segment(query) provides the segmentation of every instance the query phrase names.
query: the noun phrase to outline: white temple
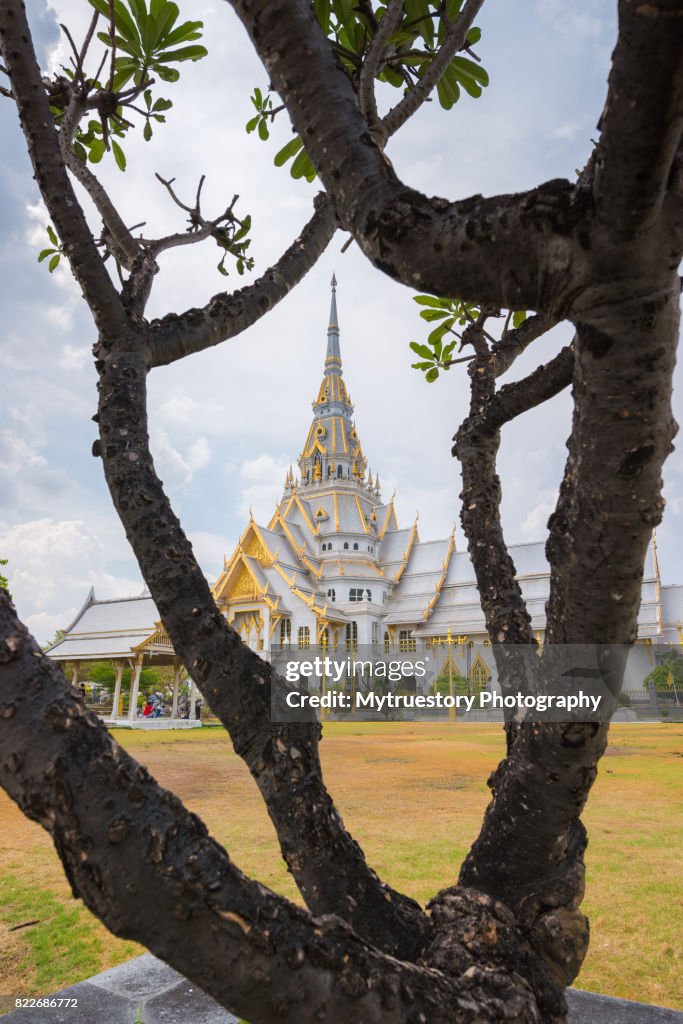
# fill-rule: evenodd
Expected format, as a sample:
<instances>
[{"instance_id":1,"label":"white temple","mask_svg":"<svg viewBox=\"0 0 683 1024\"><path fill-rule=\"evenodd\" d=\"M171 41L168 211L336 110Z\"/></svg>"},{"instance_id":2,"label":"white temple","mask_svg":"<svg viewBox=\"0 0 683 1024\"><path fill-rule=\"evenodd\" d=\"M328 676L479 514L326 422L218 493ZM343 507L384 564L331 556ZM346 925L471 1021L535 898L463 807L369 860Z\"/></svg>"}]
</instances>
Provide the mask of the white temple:
<instances>
[{"instance_id":1,"label":"white temple","mask_svg":"<svg viewBox=\"0 0 683 1024\"><path fill-rule=\"evenodd\" d=\"M354 409L343 377L335 284L333 277L327 348L321 384L313 405L313 416L298 462L298 474L289 468L280 502L266 526L251 518L213 587L216 603L245 642L266 659L279 647L336 646L345 642L347 651L361 647L379 654L443 650L459 673L481 686L491 679L494 670L472 565L466 550L457 551L454 534L441 540L422 541L416 523L400 527L392 498L387 504L382 497L379 476L370 472L354 419ZM176 665L176 694L180 668L150 596L98 602L92 590L82 610L49 657L72 663L105 659L134 666L133 694L143 661ZM654 666L653 644L683 644L683 586L662 586L654 541L647 553L638 621L638 642L643 646L643 671ZM509 547L539 642L543 640L550 574L542 541Z\"/></svg>"}]
</instances>

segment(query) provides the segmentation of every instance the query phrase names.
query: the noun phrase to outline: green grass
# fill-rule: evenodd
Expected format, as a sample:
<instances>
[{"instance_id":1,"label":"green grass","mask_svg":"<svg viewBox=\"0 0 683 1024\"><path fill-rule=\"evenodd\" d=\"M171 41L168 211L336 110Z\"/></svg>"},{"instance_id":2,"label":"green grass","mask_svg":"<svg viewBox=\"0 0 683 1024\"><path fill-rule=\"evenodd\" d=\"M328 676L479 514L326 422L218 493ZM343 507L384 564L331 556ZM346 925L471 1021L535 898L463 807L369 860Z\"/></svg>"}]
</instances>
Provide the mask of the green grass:
<instances>
[{"instance_id":1,"label":"green grass","mask_svg":"<svg viewBox=\"0 0 683 1024\"><path fill-rule=\"evenodd\" d=\"M99 970L103 952L101 926L82 905L71 900L68 904L50 891L10 874L0 880L0 917L11 934L20 940L19 954L15 969L28 978L34 991L43 994L71 983L72 979L86 977ZM135 948L129 943L131 954ZM26 925L14 931L15 926Z\"/></svg>"},{"instance_id":2,"label":"green grass","mask_svg":"<svg viewBox=\"0 0 683 1024\"><path fill-rule=\"evenodd\" d=\"M591 945L576 986L605 994L683 1009L679 995L678 918L673 910L680 892L683 726L619 724L611 729L611 741L583 817L589 832L584 909L591 919ZM349 829L362 845L368 860L389 883L423 903L457 879L459 866L478 832L489 795L485 781L505 750L502 732L497 726L438 723L326 723L320 752L329 788ZM48 836L0 794L0 857L9 874L0 890L0 955L0 972L7 991L30 995L65 986L138 954L140 947L113 938L71 894ZM243 871L291 899L299 899L292 878L284 867L270 821L255 786L221 727L173 732L118 731L116 739L203 819L212 833ZM3 927L36 918L41 924L11 933Z\"/></svg>"}]
</instances>

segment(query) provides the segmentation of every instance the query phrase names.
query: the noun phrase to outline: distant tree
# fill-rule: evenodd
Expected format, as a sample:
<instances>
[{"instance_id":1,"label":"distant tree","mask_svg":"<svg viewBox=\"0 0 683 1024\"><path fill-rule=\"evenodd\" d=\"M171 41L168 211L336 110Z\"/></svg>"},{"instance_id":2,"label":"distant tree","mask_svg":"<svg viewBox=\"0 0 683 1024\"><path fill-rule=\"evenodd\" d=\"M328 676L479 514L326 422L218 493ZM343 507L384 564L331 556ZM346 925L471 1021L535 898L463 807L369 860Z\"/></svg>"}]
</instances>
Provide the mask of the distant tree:
<instances>
[{"instance_id":1,"label":"distant tree","mask_svg":"<svg viewBox=\"0 0 683 1024\"><path fill-rule=\"evenodd\" d=\"M4 590L8 593L11 599L11 594L9 590L8 581L6 577L0 572L0 589ZM0 559L0 566L4 566L8 564L8 559Z\"/></svg>"},{"instance_id":2,"label":"distant tree","mask_svg":"<svg viewBox=\"0 0 683 1024\"><path fill-rule=\"evenodd\" d=\"M683 656L679 650L673 649L665 654L662 663L656 666L645 678L643 682L644 687L654 684L657 690L670 691L677 690L683 697Z\"/></svg>"},{"instance_id":3,"label":"distant tree","mask_svg":"<svg viewBox=\"0 0 683 1024\"><path fill-rule=\"evenodd\" d=\"M54 646L63 639L65 635L64 631L57 628L52 638L44 645L42 649L46 651L47 650Z\"/></svg>"},{"instance_id":4,"label":"distant tree","mask_svg":"<svg viewBox=\"0 0 683 1024\"><path fill-rule=\"evenodd\" d=\"M379 879L344 825L321 779L318 724L272 725L269 712L281 682L225 622L156 474L148 444L146 390L149 372L237 335L274 306L314 264L338 225L349 231L371 263L406 286L427 294L431 319L454 322L418 354L430 382L456 360L466 360L472 399L453 446L463 470L462 520L502 688L512 687L519 649L537 644L501 526L497 454L504 425L571 387L573 410L567 465L546 543L551 573L544 650L531 666L542 677L562 644L606 644L603 665L616 692L624 672L619 647L635 641L645 552L663 509L661 471L675 432L669 401L679 322L679 264L683 250L683 23L680 0L620 0L618 33L598 140L587 164L573 180L550 180L522 194L449 200L420 194L400 180L384 151L388 139L434 92L448 109L463 90L476 97L486 81L472 52L481 0L231 0L264 64L270 90L254 93L249 130L267 139L272 118L287 110L297 137L274 158L297 175L318 176L325 190L300 238L252 286L212 297L203 307L149 321L144 312L163 252L210 238L221 250L219 270L247 268L251 220L231 203L214 219L201 210L201 181L193 202L183 202L168 180L161 182L188 219L188 230L153 238L135 235L91 169L106 157L125 169L127 144L136 118L148 140L171 101L161 94L178 78L177 62L202 58L199 22L178 23L177 6L159 0L92 0L97 17L61 72L41 77L21 0L0 3L0 43L10 86L1 92L16 103L35 177L52 221L50 244L39 256L52 269L66 257L92 313L97 332L99 456L114 503L175 650L227 729L258 784L307 912L243 875L197 819L126 754L72 696L58 667L41 654L0 590L0 781L27 814L51 831L73 888L115 933L138 940L249 1021L465 1024L557 1024L567 1017L562 990L576 977L588 946L588 927L582 912L586 834L580 817L607 741L607 723L507 724L507 756L491 777L492 801L458 878L423 908ZM574 342L531 373L499 388L498 379L560 319L575 325ZM103 223L95 239L71 181L83 187ZM394 107L378 111L376 81L397 89ZM90 66L93 38L106 46L105 59ZM443 148L450 159L459 135L444 131ZM463 355L454 355L449 329L457 330ZM489 328L500 316L507 325L497 340ZM184 145L192 144L194 121L186 126Z\"/></svg>"}]
</instances>

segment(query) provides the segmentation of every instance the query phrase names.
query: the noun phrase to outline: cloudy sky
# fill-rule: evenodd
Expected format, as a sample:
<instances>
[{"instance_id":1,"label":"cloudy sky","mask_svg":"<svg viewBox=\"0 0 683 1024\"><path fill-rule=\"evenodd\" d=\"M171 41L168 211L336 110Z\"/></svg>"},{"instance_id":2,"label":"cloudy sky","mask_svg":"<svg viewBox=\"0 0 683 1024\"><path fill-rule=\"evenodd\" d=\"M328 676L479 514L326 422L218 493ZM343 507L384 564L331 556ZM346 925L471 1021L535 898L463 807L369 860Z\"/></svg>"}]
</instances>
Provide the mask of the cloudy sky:
<instances>
[{"instance_id":1,"label":"cloudy sky","mask_svg":"<svg viewBox=\"0 0 683 1024\"><path fill-rule=\"evenodd\" d=\"M307 279L267 318L234 341L153 373L149 384L154 459L207 575L213 579L243 528L251 506L257 519L268 519L281 492L284 473L303 445L322 369L331 272L336 271L344 366L364 450L388 497L395 486L400 521L410 522L419 509L422 539L446 535L458 517L459 478L449 441L467 406L466 375L453 371L430 387L412 368L408 342L424 334L410 292L373 269L354 246L342 254L343 236L337 236ZM96 403L92 320L66 267L51 275L35 259L46 243L46 217L35 189L12 103L0 101L0 296L2 323L0 346L0 557L8 557L10 583L20 612L42 643L73 618L92 584L101 598L139 592L144 584L108 497L99 461L91 457ZM492 81L482 100L463 99L449 114L429 103L391 143L388 152L403 180L419 189L453 198L526 189L552 177L572 177L589 153L604 100L610 54L615 40L615 3L586 0L489 0L478 22L484 33L478 49ZM190 198L200 175L206 173L205 210L215 214L238 192L240 213L252 213L256 273L278 257L309 217L314 188L273 167L273 155L290 135L282 116L268 145L245 133L251 89L268 81L228 4L195 0L180 7L187 16L204 18L209 58L183 68L181 81L166 92L175 105L149 145L138 135L127 142L128 170L122 175L106 157L100 170L129 225L146 220L146 234L158 235L183 228L182 218L153 176L176 177L178 192ZM569 401L565 396L507 429L500 457L506 530L510 543L542 539L561 475L570 420ZM208 244L163 255L149 310L151 316L203 304L226 285L216 270L218 250ZM81 37L91 10L84 0L28 0L36 47L45 67L56 65L67 54L57 25L65 23ZM683 462L676 452L665 466L667 510L657 537L665 582L683 582ZM544 359L553 354L569 336L565 324L542 343ZM532 366L529 354L514 371L520 376Z\"/></svg>"}]
</instances>

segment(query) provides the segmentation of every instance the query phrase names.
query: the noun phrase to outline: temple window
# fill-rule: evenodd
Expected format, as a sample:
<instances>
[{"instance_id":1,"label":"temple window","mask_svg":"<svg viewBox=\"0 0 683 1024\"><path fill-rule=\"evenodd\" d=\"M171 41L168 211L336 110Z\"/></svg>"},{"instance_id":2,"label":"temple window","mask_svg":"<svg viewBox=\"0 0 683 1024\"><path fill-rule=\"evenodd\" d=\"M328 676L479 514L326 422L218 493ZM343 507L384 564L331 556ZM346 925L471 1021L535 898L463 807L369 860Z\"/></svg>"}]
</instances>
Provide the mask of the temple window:
<instances>
[{"instance_id":1,"label":"temple window","mask_svg":"<svg viewBox=\"0 0 683 1024\"><path fill-rule=\"evenodd\" d=\"M355 551L359 550L359 546L358 543L354 543L353 548Z\"/></svg>"},{"instance_id":2,"label":"temple window","mask_svg":"<svg viewBox=\"0 0 683 1024\"><path fill-rule=\"evenodd\" d=\"M346 625L346 646L347 652L353 653L357 653L358 637L358 629L356 620Z\"/></svg>"},{"instance_id":3,"label":"temple window","mask_svg":"<svg viewBox=\"0 0 683 1024\"><path fill-rule=\"evenodd\" d=\"M309 649L310 645L310 629L308 626L298 627L298 649Z\"/></svg>"},{"instance_id":4,"label":"temple window","mask_svg":"<svg viewBox=\"0 0 683 1024\"><path fill-rule=\"evenodd\" d=\"M416 639L410 635L410 630L399 630L399 651L403 653L412 653L416 652Z\"/></svg>"},{"instance_id":5,"label":"temple window","mask_svg":"<svg viewBox=\"0 0 683 1024\"><path fill-rule=\"evenodd\" d=\"M384 637L384 650L385 654L390 654L390 634L385 630Z\"/></svg>"},{"instance_id":6,"label":"temple window","mask_svg":"<svg viewBox=\"0 0 683 1024\"><path fill-rule=\"evenodd\" d=\"M367 589L366 592L366 600L368 601L372 601L372 597L371 590Z\"/></svg>"},{"instance_id":7,"label":"temple window","mask_svg":"<svg viewBox=\"0 0 683 1024\"><path fill-rule=\"evenodd\" d=\"M348 550L349 549L349 545L348 542L344 542L344 546L343 544L344 550Z\"/></svg>"},{"instance_id":8,"label":"temple window","mask_svg":"<svg viewBox=\"0 0 683 1024\"><path fill-rule=\"evenodd\" d=\"M333 602L336 600L336 592L334 588L331 588L327 590L327 596L330 601Z\"/></svg>"},{"instance_id":9,"label":"temple window","mask_svg":"<svg viewBox=\"0 0 683 1024\"><path fill-rule=\"evenodd\" d=\"M282 619L280 623L280 643L282 646L291 642L291 620L287 618L288 619Z\"/></svg>"}]
</instances>

